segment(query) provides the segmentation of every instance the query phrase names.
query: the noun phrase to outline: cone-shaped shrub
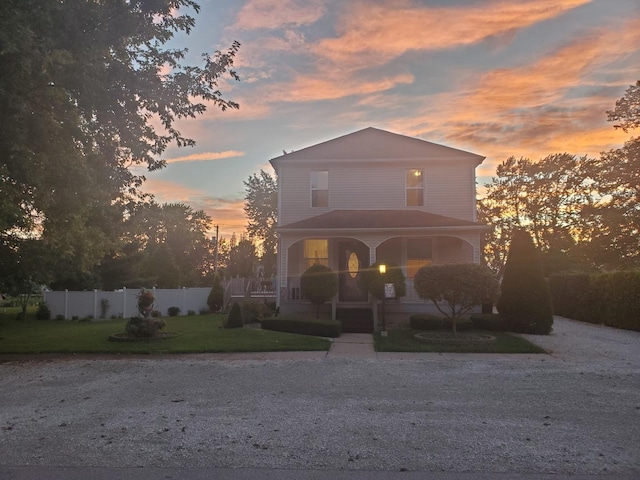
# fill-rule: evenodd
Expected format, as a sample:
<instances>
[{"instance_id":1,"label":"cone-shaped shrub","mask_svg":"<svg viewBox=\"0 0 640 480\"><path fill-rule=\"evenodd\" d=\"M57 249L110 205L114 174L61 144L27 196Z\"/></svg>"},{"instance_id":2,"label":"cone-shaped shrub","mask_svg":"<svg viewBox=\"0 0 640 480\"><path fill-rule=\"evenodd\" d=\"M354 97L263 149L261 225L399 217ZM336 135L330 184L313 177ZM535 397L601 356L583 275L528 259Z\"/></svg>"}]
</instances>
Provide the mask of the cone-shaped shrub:
<instances>
[{"instance_id":1,"label":"cone-shaped shrub","mask_svg":"<svg viewBox=\"0 0 640 480\"><path fill-rule=\"evenodd\" d=\"M243 328L243 322L240 304L238 302L234 302L226 320L223 324L224 328Z\"/></svg>"},{"instance_id":2,"label":"cone-shaped shrub","mask_svg":"<svg viewBox=\"0 0 640 480\"><path fill-rule=\"evenodd\" d=\"M215 275L212 288L208 296L207 301L210 311L215 312L219 311L223 307L224 291L219 275Z\"/></svg>"},{"instance_id":3,"label":"cone-shaped shrub","mask_svg":"<svg viewBox=\"0 0 640 480\"><path fill-rule=\"evenodd\" d=\"M329 267L319 264L314 264L303 273L300 280L301 295L316 306L316 318L319 318L319 314L320 306L335 296L338 290L338 277Z\"/></svg>"},{"instance_id":4,"label":"cone-shaped shrub","mask_svg":"<svg viewBox=\"0 0 640 480\"><path fill-rule=\"evenodd\" d=\"M496 306L499 313L505 319L508 330L522 333L543 334L549 334L551 330L553 319L551 298L538 253L531 237L526 231L516 230L513 235L502 282L500 296Z\"/></svg>"}]
</instances>

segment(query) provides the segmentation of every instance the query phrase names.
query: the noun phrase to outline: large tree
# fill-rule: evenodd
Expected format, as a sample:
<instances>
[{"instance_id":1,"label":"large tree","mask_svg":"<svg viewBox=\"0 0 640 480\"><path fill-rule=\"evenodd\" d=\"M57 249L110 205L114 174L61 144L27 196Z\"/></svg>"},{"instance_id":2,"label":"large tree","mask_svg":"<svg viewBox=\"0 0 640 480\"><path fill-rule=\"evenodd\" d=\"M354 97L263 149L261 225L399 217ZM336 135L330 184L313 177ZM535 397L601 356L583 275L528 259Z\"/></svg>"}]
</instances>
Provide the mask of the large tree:
<instances>
[{"instance_id":1,"label":"large tree","mask_svg":"<svg viewBox=\"0 0 640 480\"><path fill-rule=\"evenodd\" d=\"M203 56L202 66L182 65L186 50L167 48L167 42L177 33L189 33L195 22L189 11L198 12L199 6L191 0L138 0L126 1L68 0L4 0L0 17L0 117L3 125L0 131L0 247L5 253L0 258L18 255L25 237L35 235L60 263L71 261L82 271L89 271L104 254L114 248L114 242L122 232L122 219L139 199L138 188L145 179L128 168L139 164L153 170L164 167L162 154L170 144L193 145L194 141L181 134L175 123L177 119L198 116L210 105L222 108L237 108L237 104L222 98L218 84L225 73L237 78L231 66L239 45L235 42L227 51Z\"/></svg>"},{"instance_id":2,"label":"large tree","mask_svg":"<svg viewBox=\"0 0 640 480\"><path fill-rule=\"evenodd\" d=\"M275 273L277 245L276 228L277 224L278 188L276 178L261 169L259 174L252 174L245 183L245 202L244 211L248 219L247 233L260 241L261 259L267 278Z\"/></svg>"}]
</instances>

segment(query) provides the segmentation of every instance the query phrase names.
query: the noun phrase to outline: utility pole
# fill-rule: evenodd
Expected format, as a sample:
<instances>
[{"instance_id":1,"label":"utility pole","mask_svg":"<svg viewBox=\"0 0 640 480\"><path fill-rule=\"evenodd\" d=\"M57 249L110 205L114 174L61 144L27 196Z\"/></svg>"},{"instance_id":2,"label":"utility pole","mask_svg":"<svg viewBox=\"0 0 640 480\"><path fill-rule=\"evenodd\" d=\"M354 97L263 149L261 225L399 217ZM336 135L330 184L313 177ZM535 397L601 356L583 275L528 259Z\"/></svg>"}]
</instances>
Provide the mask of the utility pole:
<instances>
[{"instance_id":1,"label":"utility pole","mask_svg":"<svg viewBox=\"0 0 640 480\"><path fill-rule=\"evenodd\" d=\"M214 272L217 276L218 270L218 260L219 240L219 225L215 225L215 229L216 233L215 238L215 246L214 267Z\"/></svg>"}]
</instances>

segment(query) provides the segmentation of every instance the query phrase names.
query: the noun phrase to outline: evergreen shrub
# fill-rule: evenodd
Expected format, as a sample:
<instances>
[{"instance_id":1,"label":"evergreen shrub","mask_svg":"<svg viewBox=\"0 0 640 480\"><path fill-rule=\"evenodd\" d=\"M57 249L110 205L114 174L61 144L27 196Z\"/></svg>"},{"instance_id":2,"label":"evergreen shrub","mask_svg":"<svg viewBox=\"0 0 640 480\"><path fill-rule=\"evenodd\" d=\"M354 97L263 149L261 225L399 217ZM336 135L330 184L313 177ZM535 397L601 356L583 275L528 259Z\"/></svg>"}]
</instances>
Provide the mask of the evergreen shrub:
<instances>
[{"instance_id":1,"label":"evergreen shrub","mask_svg":"<svg viewBox=\"0 0 640 480\"><path fill-rule=\"evenodd\" d=\"M308 300L316 306L316 320L319 316L320 306L335 296L338 291L338 276L327 266L320 264L314 264L307 269L301 276L300 281L300 289L302 297Z\"/></svg>"},{"instance_id":2,"label":"evergreen shrub","mask_svg":"<svg viewBox=\"0 0 640 480\"><path fill-rule=\"evenodd\" d=\"M590 294L590 275L586 273L556 273L549 276L549 287L552 299L553 311L554 314L573 319L584 318L587 316L588 309L587 305Z\"/></svg>"},{"instance_id":3,"label":"evergreen shrub","mask_svg":"<svg viewBox=\"0 0 640 480\"><path fill-rule=\"evenodd\" d=\"M180 308L175 306L171 306L173 307L169 307L167 311L168 311L168 315L172 317L178 316L180 312Z\"/></svg>"},{"instance_id":4,"label":"evergreen shrub","mask_svg":"<svg viewBox=\"0 0 640 480\"><path fill-rule=\"evenodd\" d=\"M238 302L234 302L229 313L227 317L223 323L223 328L243 328L243 320L242 316L241 307Z\"/></svg>"},{"instance_id":5,"label":"evergreen shrub","mask_svg":"<svg viewBox=\"0 0 640 480\"><path fill-rule=\"evenodd\" d=\"M496 305L498 312L506 319L508 331L533 334L550 334L553 322L553 317L551 297L539 257L531 236L526 231L516 230L513 235L505 267L500 296Z\"/></svg>"},{"instance_id":6,"label":"evergreen shrub","mask_svg":"<svg viewBox=\"0 0 640 480\"><path fill-rule=\"evenodd\" d=\"M51 318L51 314L50 310L48 306L45 302L40 302L38 306L38 308L35 315L37 320L50 320Z\"/></svg>"}]
</instances>

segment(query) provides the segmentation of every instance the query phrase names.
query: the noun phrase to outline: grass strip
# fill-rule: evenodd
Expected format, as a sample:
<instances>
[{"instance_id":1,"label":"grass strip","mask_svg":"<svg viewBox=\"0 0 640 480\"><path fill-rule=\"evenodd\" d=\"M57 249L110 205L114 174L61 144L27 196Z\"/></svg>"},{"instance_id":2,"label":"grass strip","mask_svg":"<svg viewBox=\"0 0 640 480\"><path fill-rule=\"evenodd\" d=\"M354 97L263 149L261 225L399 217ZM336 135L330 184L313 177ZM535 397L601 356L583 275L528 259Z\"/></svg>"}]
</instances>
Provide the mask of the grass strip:
<instances>
[{"instance_id":1,"label":"grass strip","mask_svg":"<svg viewBox=\"0 0 640 480\"><path fill-rule=\"evenodd\" d=\"M374 344L376 351L383 352L437 352L460 353L546 353L543 349L520 337L503 332L489 332L479 331L476 333L483 333L496 337L496 341L489 344L446 345L431 343L416 339L414 335L422 331L417 330L407 329L403 330L389 331L387 337L383 337L378 333L374 335Z\"/></svg>"}]
</instances>

